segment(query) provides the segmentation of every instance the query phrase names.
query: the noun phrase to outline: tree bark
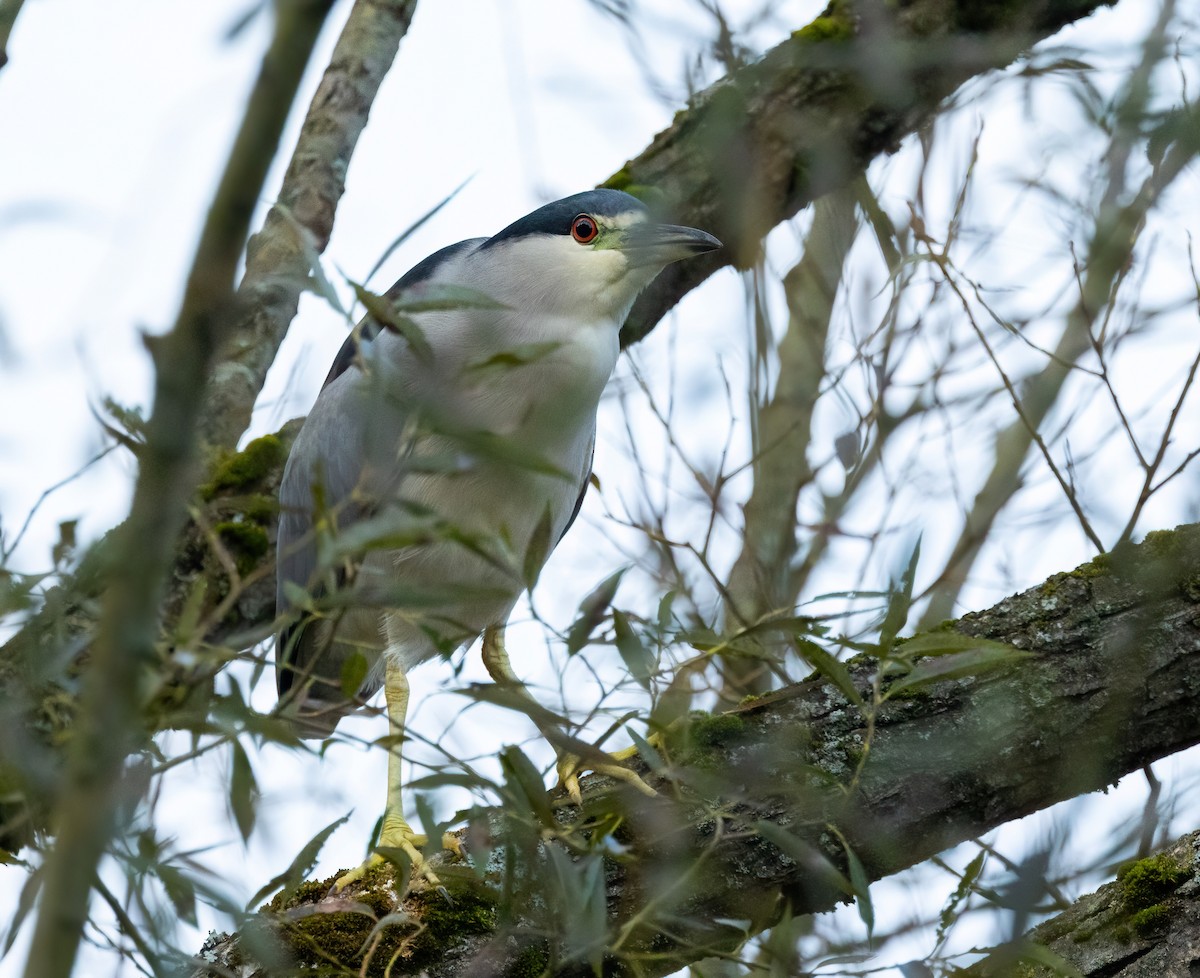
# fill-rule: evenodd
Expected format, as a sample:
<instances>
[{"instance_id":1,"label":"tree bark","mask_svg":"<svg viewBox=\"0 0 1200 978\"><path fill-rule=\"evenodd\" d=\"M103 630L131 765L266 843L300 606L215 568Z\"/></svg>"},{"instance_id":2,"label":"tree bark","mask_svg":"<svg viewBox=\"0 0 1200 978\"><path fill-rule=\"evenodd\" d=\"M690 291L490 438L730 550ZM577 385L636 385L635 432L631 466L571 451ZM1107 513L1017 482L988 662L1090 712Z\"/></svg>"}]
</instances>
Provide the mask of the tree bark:
<instances>
[{"instance_id":1,"label":"tree bark","mask_svg":"<svg viewBox=\"0 0 1200 978\"><path fill-rule=\"evenodd\" d=\"M598 963L606 974L663 975L713 952L729 952L785 915L824 911L855 893L855 861L870 880L896 872L1013 819L1108 784L1150 762L1200 742L1200 525L1153 535L937 631L904 642L886 659L862 653L846 666L860 705L849 699L849 684L814 678L672 731L645 776L660 789L657 799L642 798L598 778L591 779L582 812L522 795L516 776L500 789L505 805L473 819L463 838L468 852L494 846L477 868L446 863L435 866L454 902L427 888L398 899L383 876L339 897L326 897L329 880L281 897L250 926L259 945L312 962L327 954L357 970L365 937L384 913L401 913L403 923L382 929L369 974L395 956L392 975L581 974ZM219 961L234 947L245 963L246 943L226 936L206 947ZM1021 654L991 658L986 641L1006 643Z\"/></svg>"},{"instance_id":2,"label":"tree bark","mask_svg":"<svg viewBox=\"0 0 1200 978\"><path fill-rule=\"evenodd\" d=\"M1077 970L1085 978L1172 978L1200 973L1200 832L1193 832L1150 858L1122 866L1116 880L1077 900L1069 909L1032 929L1026 936L1027 942L1045 947ZM963 971L963 978L999 978L1013 973L1012 964L1022 956L1026 943L999 947L991 956ZM1024 958L1022 978L1052 978L1063 973Z\"/></svg>"}]
</instances>

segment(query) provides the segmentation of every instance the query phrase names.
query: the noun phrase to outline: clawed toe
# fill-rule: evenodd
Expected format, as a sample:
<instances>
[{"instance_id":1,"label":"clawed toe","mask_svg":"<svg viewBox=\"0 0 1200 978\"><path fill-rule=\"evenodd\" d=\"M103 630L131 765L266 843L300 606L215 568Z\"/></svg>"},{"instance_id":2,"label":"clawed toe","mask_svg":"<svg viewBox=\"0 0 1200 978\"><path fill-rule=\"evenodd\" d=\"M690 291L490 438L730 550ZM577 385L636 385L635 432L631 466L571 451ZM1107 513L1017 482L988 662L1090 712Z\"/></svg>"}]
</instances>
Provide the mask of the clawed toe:
<instances>
[{"instance_id":1,"label":"clawed toe","mask_svg":"<svg viewBox=\"0 0 1200 978\"><path fill-rule=\"evenodd\" d=\"M427 837L414 832L406 825L390 830L385 829L372 855L356 868L350 870L338 878L333 885L334 891L340 891L352 883L360 881L373 869L385 862L398 863L404 858L410 863L413 879L421 878L432 887L441 887L441 881L431 868L420 850L427 844ZM458 838L446 832L442 840L443 848L452 852L459 858L466 858Z\"/></svg>"},{"instance_id":2,"label":"clawed toe","mask_svg":"<svg viewBox=\"0 0 1200 978\"><path fill-rule=\"evenodd\" d=\"M579 756L564 753L560 754L557 766L559 785L575 805L582 805L582 797L579 782L580 774L589 771L621 781L648 797L657 796L657 791L643 780L639 774L624 765L621 761L636 754L636 749L616 755L608 755L610 759L606 761L584 762Z\"/></svg>"}]
</instances>

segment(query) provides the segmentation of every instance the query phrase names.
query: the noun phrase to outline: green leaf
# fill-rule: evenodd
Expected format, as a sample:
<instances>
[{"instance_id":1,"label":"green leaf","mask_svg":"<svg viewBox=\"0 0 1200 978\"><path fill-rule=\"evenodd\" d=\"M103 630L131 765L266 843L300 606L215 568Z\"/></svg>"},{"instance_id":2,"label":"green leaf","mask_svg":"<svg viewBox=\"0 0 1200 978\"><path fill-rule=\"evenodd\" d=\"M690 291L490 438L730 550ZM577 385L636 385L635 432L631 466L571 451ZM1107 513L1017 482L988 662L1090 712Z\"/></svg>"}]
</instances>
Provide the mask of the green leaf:
<instances>
[{"instance_id":1,"label":"green leaf","mask_svg":"<svg viewBox=\"0 0 1200 978\"><path fill-rule=\"evenodd\" d=\"M861 710L867 709L865 702L859 693L846 666L816 643L806 640L797 640L795 644L798 652L814 669L817 673L837 687L849 701Z\"/></svg>"},{"instance_id":2,"label":"green leaf","mask_svg":"<svg viewBox=\"0 0 1200 978\"><path fill-rule=\"evenodd\" d=\"M1085 978L1084 973L1077 967L1046 946L1032 942L1024 942L1018 954L1020 959L1049 969L1056 974L1068 978Z\"/></svg>"},{"instance_id":3,"label":"green leaf","mask_svg":"<svg viewBox=\"0 0 1200 978\"><path fill-rule=\"evenodd\" d=\"M369 670L369 664L365 655L361 652L355 651L343 662L340 679L341 693L348 698L352 698L356 696L361 688Z\"/></svg>"},{"instance_id":4,"label":"green leaf","mask_svg":"<svg viewBox=\"0 0 1200 978\"><path fill-rule=\"evenodd\" d=\"M843 845L848 864L850 881L854 892L856 904L859 914L867 929L869 941L873 932L875 917L869 890L869 880L864 867L852 848L843 839Z\"/></svg>"},{"instance_id":5,"label":"green leaf","mask_svg":"<svg viewBox=\"0 0 1200 978\"><path fill-rule=\"evenodd\" d=\"M466 371L481 371L493 368L504 368L509 369L536 363L561 347L562 343L555 341L546 341L520 344L510 349L495 354L483 360L468 365Z\"/></svg>"},{"instance_id":6,"label":"green leaf","mask_svg":"<svg viewBox=\"0 0 1200 978\"><path fill-rule=\"evenodd\" d=\"M192 881L177 868L169 864L159 863L154 866L154 871L162 883L167 896L178 915L185 921L193 926L197 925L196 906L196 890Z\"/></svg>"},{"instance_id":7,"label":"green leaf","mask_svg":"<svg viewBox=\"0 0 1200 978\"><path fill-rule=\"evenodd\" d=\"M902 691L908 691L940 681L978 674L1009 665L1030 657L1030 653L992 642L989 646L958 653L950 652L917 661L911 672L892 683L885 694L891 696Z\"/></svg>"},{"instance_id":8,"label":"green leaf","mask_svg":"<svg viewBox=\"0 0 1200 978\"><path fill-rule=\"evenodd\" d=\"M52 560L57 567L73 553L77 545L77 519L72 519L59 522L59 539L52 549Z\"/></svg>"},{"instance_id":9,"label":"green leaf","mask_svg":"<svg viewBox=\"0 0 1200 978\"><path fill-rule=\"evenodd\" d=\"M294 214L287 206L277 201L274 207L275 212L287 222L293 233L295 241L305 258L310 274L307 284L309 290L319 297L324 298L329 305L344 318L349 319L349 313L344 307L339 296L324 272L321 261L321 256L315 245L313 234Z\"/></svg>"},{"instance_id":10,"label":"green leaf","mask_svg":"<svg viewBox=\"0 0 1200 978\"><path fill-rule=\"evenodd\" d=\"M891 651L897 636L906 623L911 604L916 570L919 561L921 541L918 537L900 579L889 588L888 606L880 631L880 647L885 654Z\"/></svg>"},{"instance_id":11,"label":"green leaf","mask_svg":"<svg viewBox=\"0 0 1200 978\"><path fill-rule=\"evenodd\" d=\"M826 887L834 894L841 897L853 896L855 891L851 882L829 859L820 849L770 821L758 821L754 827L758 835L772 844L805 871L806 885L815 891L818 885Z\"/></svg>"},{"instance_id":12,"label":"green leaf","mask_svg":"<svg viewBox=\"0 0 1200 978\"><path fill-rule=\"evenodd\" d=\"M938 631L923 633L906 640L897 649L898 657L934 657L962 651L988 649L999 652L1019 653L1021 651L1010 645L983 638L975 637L954 631Z\"/></svg>"},{"instance_id":13,"label":"green leaf","mask_svg":"<svg viewBox=\"0 0 1200 978\"><path fill-rule=\"evenodd\" d=\"M513 799L531 812L542 825L552 828L556 824L544 781L541 774L519 747L512 745L505 748L500 754L501 765L506 777L508 792Z\"/></svg>"},{"instance_id":14,"label":"green leaf","mask_svg":"<svg viewBox=\"0 0 1200 978\"><path fill-rule=\"evenodd\" d=\"M692 678L702 675L712 659L707 655L701 655L692 658L676 668L667 689L661 693L652 710L650 721L651 728L655 730L665 730L673 723L685 715L690 710L694 694Z\"/></svg>"},{"instance_id":15,"label":"green leaf","mask_svg":"<svg viewBox=\"0 0 1200 978\"><path fill-rule=\"evenodd\" d=\"M553 538L553 520L548 505L535 528L526 549L523 566L523 577L526 587L532 590L536 584L542 568L551 550L556 542Z\"/></svg>"},{"instance_id":16,"label":"green leaf","mask_svg":"<svg viewBox=\"0 0 1200 978\"><path fill-rule=\"evenodd\" d=\"M959 918L959 909L968 898L975 884L982 872L986 857L986 850L981 850L971 861L964 870L954 891L948 898L940 913L937 934L937 944L941 943L949 929Z\"/></svg>"},{"instance_id":17,"label":"green leaf","mask_svg":"<svg viewBox=\"0 0 1200 978\"><path fill-rule=\"evenodd\" d=\"M651 689L650 679L654 673L656 664L654 658L647 649L637 633L630 624L626 614L615 608L612 613L613 617L615 638L617 649L634 679L647 691Z\"/></svg>"},{"instance_id":18,"label":"green leaf","mask_svg":"<svg viewBox=\"0 0 1200 978\"><path fill-rule=\"evenodd\" d=\"M402 881L410 878L412 867L412 859L403 848L387 846L374 846L373 852L378 854L395 868L397 880Z\"/></svg>"},{"instance_id":19,"label":"green leaf","mask_svg":"<svg viewBox=\"0 0 1200 978\"><path fill-rule=\"evenodd\" d=\"M600 976L607 941L606 890L602 858L596 853L590 853L574 858L559 846L548 848L549 861L554 873L556 914L561 924L567 953L574 957L587 959L595 975Z\"/></svg>"},{"instance_id":20,"label":"green leaf","mask_svg":"<svg viewBox=\"0 0 1200 978\"><path fill-rule=\"evenodd\" d=\"M21 890L13 919L9 922L8 930L5 935L3 952L0 952L0 957L6 955L11 949L26 917L35 905L42 881L42 870L40 866L28 876Z\"/></svg>"},{"instance_id":21,"label":"green leaf","mask_svg":"<svg viewBox=\"0 0 1200 978\"><path fill-rule=\"evenodd\" d=\"M467 308L494 310L504 310L510 308L481 291L460 285L437 282L423 282L401 293L391 301L392 309L411 314L434 311L449 311Z\"/></svg>"},{"instance_id":22,"label":"green leaf","mask_svg":"<svg viewBox=\"0 0 1200 978\"><path fill-rule=\"evenodd\" d=\"M627 728L627 732L631 738L639 755L646 763L652 772L660 775L666 772L666 764L664 759L651 743L631 728Z\"/></svg>"},{"instance_id":23,"label":"green leaf","mask_svg":"<svg viewBox=\"0 0 1200 978\"><path fill-rule=\"evenodd\" d=\"M469 176L453 190L402 231L397 237L390 242L368 274L365 281L369 282L397 249L415 233L438 213L463 190L473 177Z\"/></svg>"},{"instance_id":24,"label":"green leaf","mask_svg":"<svg viewBox=\"0 0 1200 978\"><path fill-rule=\"evenodd\" d=\"M349 812L320 830L301 849L287 869L267 882L246 904L246 911L250 912L255 906L281 888L288 890L294 889L311 873L317 861L320 851L330 836L350 818Z\"/></svg>"},{"instance_id":25,"label":"green leaf","mask_svg":"<svg viewBox=\"0 0 1200 978\"><path fill-rule=\"evenodd\" d=\"M386 298L371 292L359 284L350 282L356 296L371 317L381 325L394 331L404 338L415 355L422 360L429 360L432 356L432 350L421 328L415 321L399 312L393 303Z\"/></svg>"},{"instance_id":26,"label":"green leaf","mask_svg":"<svg viewBox=\"0 0 1200 978\"><path fill-rule=\"evenodd\" d=\"M627 568L621 568L603 581L581 601L576 618L568 631L566 644L568 655L574 655L587 645L592 634L605 616L614 598L622 578Z\"/></svg>"},{"instance_id":27,"label":"green leaf","mask_svg":"<svg viewBox=\"0 0 1200 978\"><path fill-rule=\"evenodd\" d=\"M229 802L238 828L243 840L248 838L254 827L259 794L256 781L248 758L244 750L235 739L231 742L232 756L232 767Z\"/></svg>"}]
</instances>

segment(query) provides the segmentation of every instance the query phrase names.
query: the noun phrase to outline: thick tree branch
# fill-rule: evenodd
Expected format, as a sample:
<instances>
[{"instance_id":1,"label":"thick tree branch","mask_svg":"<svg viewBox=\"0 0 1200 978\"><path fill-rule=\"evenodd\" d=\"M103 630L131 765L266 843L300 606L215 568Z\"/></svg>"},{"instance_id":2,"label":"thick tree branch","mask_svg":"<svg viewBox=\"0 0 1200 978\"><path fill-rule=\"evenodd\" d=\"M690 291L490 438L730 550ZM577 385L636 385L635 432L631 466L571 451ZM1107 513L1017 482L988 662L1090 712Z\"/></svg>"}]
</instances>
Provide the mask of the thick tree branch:
<instances>
[{"instance_id":1,"label":"thick tree branch","mask_svg":"<svg viewBox=\"0 0 1200 978\"><path fill-rule=\"evenodd\" d=\"M900 140L931 120L947 97L969 78L1006 65L1029 47L1107 3L1088 0L982 5L971 0L920 0L896 6L876 2L852 3L833 0L822 16L759 60L709 88L637 157L605 184L622 189L649 187L664 195L679 221L710 230L728 245L724 250L669 267L639 299L621 335L625 345L641 339L688 292L725 264L745 267L752 262L766 233L816 198L856 177L874 157L896 150Z\"/></svg>"},{"instance_id":2,"label":"thick tree branch","mask_svg":"<svg viewBox=\"0 0 1200 978\"><path fill-rule=\"evenodd\" d=\"M1027 942L1045 947L1077 969L1084 978L1167 978L1195 975L1200 959L1200 832L1194 832L1149 858L1125 865L1118 871L1117 879L1075 902L1068 910L1032 929L1026 936ZM1016 973L1013 968L1020 960L1023 978L1055 978L1063 973L1029 960L1025 942L1003 946L962 973L962 978L1000 978Z\"/></svg>"},{"instance_id":3,"label":"thick tree branch","mask_svg":"<svg viewBox=\"0 0 1200 978\"><path fill-rule=\"evenodd\" d=\"M785 914L826 910L847 897L841 872L851 848L872 879L896 872L1006 822L1081 793L1097 790L1152 761L1200 742L1200 543L1200 525L1161 533L964 619L924 640L926 649L971 638L1007 642L1027 655L986 672L971 652L912 660L913 673L878 676L878 660L862 655L849 666L853 684L868 707L856 706L830 681L811 679L669 735L656 770L659 798L628 797L597 779L582 811L561 808L555 816L510 785L500 789L505 804L466 831L468 849L490 839L492 858L479 872L451 865L437 867L457 904L471 907L472 927L443 927L448 912L435 892L412 894L398 905L382 882L348 896L365 902L374 915L402 911L408 921L384 932L382 961L399 952L392 974L581 974L603 947L605 974L662 975L714 951L729 951ZM305 960L357 945L347 934L371 932L372 918L324 895L328 880L280 902L259 924ZM580 942L580 917L590 886L605 897L595 947ZM904 687L921 670L941 668L942 681ZM602 854L622 853L597 875Z\"/></svg>"},{"instance_id":4,"label":"thick tree branch","mask_svg":"<svg viewBox=\"0 0 1200 978\"><path fill-rule=\"evenodd\" d=\"M256 399L309 280L311 255L325 252L352 154L367 121L370 108L413 18L417 0L356 0L309 108L275 205L269 211L263 227L248 243L245 273L238 290L243 312L213 374L201 427L201 442L217 448L233 448L248 425Z\"/></svg>"}]
</instances>

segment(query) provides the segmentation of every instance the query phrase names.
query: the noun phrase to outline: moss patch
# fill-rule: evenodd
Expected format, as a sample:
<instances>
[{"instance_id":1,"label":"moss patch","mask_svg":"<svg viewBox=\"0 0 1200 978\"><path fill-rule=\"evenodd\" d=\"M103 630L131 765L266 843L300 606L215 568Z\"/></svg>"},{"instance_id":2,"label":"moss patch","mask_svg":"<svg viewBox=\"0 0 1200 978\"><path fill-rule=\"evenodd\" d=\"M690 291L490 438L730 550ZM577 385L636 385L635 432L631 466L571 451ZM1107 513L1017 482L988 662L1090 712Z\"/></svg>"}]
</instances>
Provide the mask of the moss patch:
<instances>
[{"instance_id":1,"label":"moss patch","mask_svg":"<svg viewBox=\"0 0 1200 978\"><path fill-rule=\"evenodd\" d=\"M242 451L224 456L214 466L209 479L200 489L201 496L206 500L212 500L219 492L245 490L261 483L267 475L283 464L286 453L282 441L275 435L265 435L250 442Z\"/></svg>"},{"instance_id":2,"label":"moss patch","mask_svg":"<svg viewBox=\"0 0 1200 978\"><path fill-rule=\"evenodd\" d=\"M745 719L737 713L709 714L697 711L689 714L685 722L676 729L670 730L667 735L668 746L675 750L680 762L702 768L708 766L718 757L722 756L717 749L728 745L744 735L747 725Z\"/></svg>"},{"instance_id":3,"label":"moss patch","mask_svg":"<svg viewBox=\"0 0 1200 978\"><path fill-rule=\"evenodd\" d=\"M382 865L369 871L361 882L347 889L345 898L363 905L365 910L320 911L293 919L276 918L274 925L276 935L296 964L304 968L358 972L371 976L385 976L391 961L403 962L403 973L413 973L465 936L492 932L497 924L496 898L491 889L471 876L442 875L450 900L437 889L408 894L401 906L396 906L390 866ZM319 903L335 881L333 876L325 880L302 883L296 890L276 896L263 910L278 914ZM378 922L391 914L397 921L373 934Z\"/></svg>"},{"instance_id":4,"label":"moss patch","mask_svg":"<svg viewBox=\"0 0 1200 978\"><path fill-rule=\"evenodd\" d=\"M1125 865L1117 874L1117 881L1121 888L1123 906L1127 913L1132 914L1155 906L1171 894L1188 878L1189 870L1178 861L1165 853Z\"/></svg>"},{"instance_id":5,"label":"moss patch","mask_svg":"<svg viewBox=\"0 0 1200 978\"><path fill-rule=\"evenodd\" d=\"M438 891L427 890L415 895L412 901L415 916L425 928L415 935L406 950L406 956L415 966L439 956L447 946L461 936L491 933L497 925L497 899L492 890L483 883L469 876L456 877L442 876L453 901L449 903Z\"/></svg>"},{"instance_id":6,"label":"moss patch","mask_svg":"<svg viewBox=\"0 0 1200 978\"><path fill-rule=\"evenodd\" d=\"M528 945L521 949L511 963L503 973L503 978L538 978L548 973L550 962L550 955L546 943L536 943Z\"/></svg>"},{"instance_id":7,"label":"moss patch","mask_svg":"<svg viewBox=\"0 0 1200 978\"><path fill-rule=\"evenodd\" d=\"M1164 904L1157 904L1137 912L1131 917L1129 923L1132 930L1140 937L1145 938L1165 928L1170 918L1170 911Z\"/></svg>"},{"instance_id":8,"label":"moss patch","mask_svg":"<svg viewBox=\"0 0 1200 978\"><path fill-rule=\"evenodd\" d=\"M855 31L855 20L846 0L833 0L820 15L807 25L793 32L792 36L793 40L807 43L831 41L845 41L853 38Z\"/></svg>"},{"instance_id":9,"label":"moss patch","mask_svg":"<svg viewBox=\"0 0 1200 978\"><path fill-rule=\"evenodd\" d=\"M213 529L234 559L238 572L244 575L250 572L267 553L269 549L269 540L267 532L256 523L244 521L228 521L217 524Z\"/></svg>"},{"instance_id":10,"label":"moss patch","mask_svg":"<svg viewBox=\"0 0 1200 978\"><path fill-rule=\"evenodd\" d=\"M1189 868L1171 855L1160 854L1123 866L1117 874L1117 885L1120 889L1120 912L1126 919L1114 928L1114 935L1121 941L1149 937L1167 926L1172 912L1165 902L1190 876Z\"/></svg>"}]
</instances>

